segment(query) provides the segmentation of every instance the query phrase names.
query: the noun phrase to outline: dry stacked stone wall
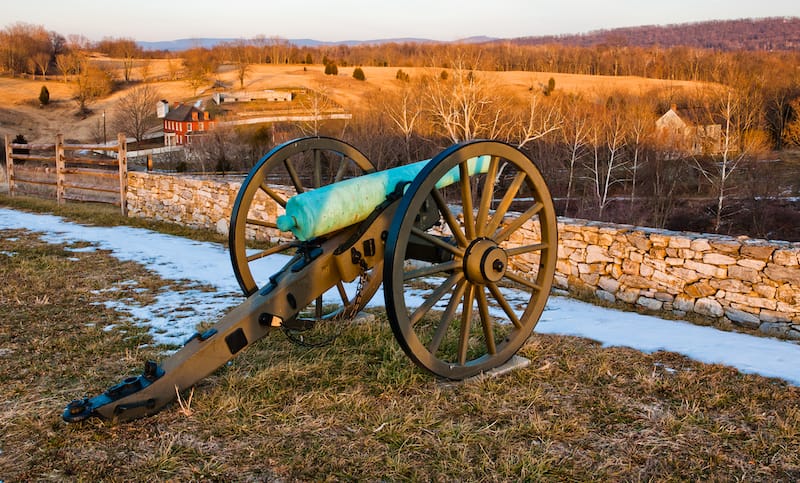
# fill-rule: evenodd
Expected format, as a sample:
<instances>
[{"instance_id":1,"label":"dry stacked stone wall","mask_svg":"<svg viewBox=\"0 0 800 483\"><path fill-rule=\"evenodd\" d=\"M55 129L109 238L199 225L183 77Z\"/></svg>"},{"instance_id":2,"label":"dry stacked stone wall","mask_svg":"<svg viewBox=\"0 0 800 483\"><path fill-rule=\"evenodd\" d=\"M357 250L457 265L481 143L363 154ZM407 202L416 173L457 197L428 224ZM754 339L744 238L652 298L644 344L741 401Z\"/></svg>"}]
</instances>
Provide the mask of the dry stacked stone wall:
<instances>
[{"instance_id":1,"label":"dry stacked stone wall","mask_svg":"<svg viewBox=\"0 0 800 483\"><path fill-rule=\"evenodd\" d=\"M241 177L227 180L206 177L136 172L128 172L128 207L129 215L176 223L197 228L210 229L227 236L232 208L242 182ZM284 211L279 205L262 193L257 193L252 204L253 210L263 213L272 221ZM257 231L257 227L248 227L248 236L257 238L274 240L280 234L276 230L264 229ZM294 190L282 187L275 190L290 197Z\"/></svg>"},{"instance_id":2,"label":"dry stacked stone wall","mask_svg":"<svg viewBox=\"0 0 800 483\"><path fill-rule=\"evenodd\" d=\"M621 301L655 311L669 311L679 315L693 312L711 318L725 320L744 327L760 330L768 334L800 339L800 244L693 233L675 232L562 218L559 224L560 240L556 284L563 288L592 291L597 297L612 302Z\"/></svg>"},{"instance_id":3,"label":"dry stacked stone wall","mask_svg":"<svg viewBox=\"0 0 800 483\"><path fill-rule=\"evenodd\" d=\"M555 284L560 288L592 294L608 302L622 302L654 311L665 311L680 315L692 313L787 338L800 339L800 243L792 243L669 231L562 218L559 222L559 247ZM129 172L128 208L130 215L174 222L190 226L211 229L227 235L230 213L240 185L240 180L233 181ZM270 216L277 216L282 210L271 200L264 197L256 200ZM527 237L523 232L512 241L525 244Z\"/></svg>"}]
</instances>

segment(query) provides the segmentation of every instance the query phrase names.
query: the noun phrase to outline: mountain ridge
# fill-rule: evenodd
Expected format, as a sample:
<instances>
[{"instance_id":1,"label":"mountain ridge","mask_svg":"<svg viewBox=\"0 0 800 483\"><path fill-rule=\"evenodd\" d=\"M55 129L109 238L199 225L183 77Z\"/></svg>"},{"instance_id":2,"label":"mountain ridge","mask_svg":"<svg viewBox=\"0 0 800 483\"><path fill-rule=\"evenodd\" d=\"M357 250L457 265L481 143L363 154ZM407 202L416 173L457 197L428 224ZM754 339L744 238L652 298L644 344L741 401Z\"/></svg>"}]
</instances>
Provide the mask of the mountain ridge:
<instances>
[{"instance_id":1,"label":"mountain ridge","mask_svg":"<svg viewBox=\"0 0 800 483\"><path fill-rule=\"evenodd\" d=\"M144 50L154 50L181 51L196 47L211 48L222 43L253 39L207 37L209 38L187 38L164 41L139 41L135 42ZM279 39L290 44L300 47L311 47L345 45L350 46L383 44L388 43L448 43L447 41L410 37L405 38L396 38L361 40L323 41L308 38L290 39ZM453 43L482 43L495 41L500 39L483 36L477 36L453 41Z\"/></svg>"},{"instance_id":2,"label":"mountain ridge","mask_svg":"<svg viewBox=\"0 0 800 483\"><path fill-rule=\"evenodd\" d=\"M650 47L656 46L666 48L679 46L725 50L800 50L800 17L767 17L726 20L718 20L660 25L647 25L596 30L584 33L501 38L477 36L451 41L442 41L415 37L360 40L322 41L308 38L290 39L279 39L299 47L379 45L389 43L487 43L508 42L519 45L542 45L553 44L585 47L603 45ZM143 50L181 51L197 47L210 48L222 43L253 39L231 38L185 38L166 41L136 41Z\"/></svg>"}]
</instances>

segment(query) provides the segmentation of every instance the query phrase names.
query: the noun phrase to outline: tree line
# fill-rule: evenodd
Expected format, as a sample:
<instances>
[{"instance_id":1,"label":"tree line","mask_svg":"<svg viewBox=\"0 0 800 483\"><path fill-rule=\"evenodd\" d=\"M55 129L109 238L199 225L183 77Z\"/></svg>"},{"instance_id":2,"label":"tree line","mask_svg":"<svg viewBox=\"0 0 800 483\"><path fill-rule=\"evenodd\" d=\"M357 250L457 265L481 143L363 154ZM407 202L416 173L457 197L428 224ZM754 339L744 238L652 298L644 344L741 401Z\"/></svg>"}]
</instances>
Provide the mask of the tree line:
<instances>
[{"instance_id":1,"label":"tree line","mask_svg":"<svg viewBox=\"0 0 800 483\"><path fill-rule=\"evenodd\" d=\"M517 43L528 45L543 44L556 44L578 46L590 46L607 44L628 45L642 47L675 47L680 46L728 51L739 50L767 51L782 50L796 50L800 44L800 17L774 17L772 18L720 20L664 25L649 25L601 30L580 34L570 34L553 36L524 37L513 40Z\"/></svg>"},{"instance_id":2,"label":"tree line","mask_svg":"<svg viewBox=\"0 0 800 483\"><path fill-rule=\"evenodd\" d=\"M800 170L763 176L775 157L770 127L755 86L745 77L726 86L679 93L663 89L644 92L615 91L574 94L560 92L557 85L533 86L524 99L493 85L478 72L463 68L457 63L448 76L437 75L436 68L421 78L402 81L405 85L394 96L383 93L366 111L358 114L344 133L386 167L431 156L450 143L477 138L501 139L529 153L546 175L561 215L676 229L689 229L721 233L749 233L755 236L797 239L800 219L796 207L778 213L767 200L778 199L785 190L800 192ZM705 139L702 149L688 150L668 133L657 128L656 120L674 105L699 106L701 122L718 124L719 134ZM784 128L784 142L800 129L800 120L794 115ZM794 109L800 106L800 92L795 92Z\"/></svg>"},{"instance_id":3,"label":"tree line","mask_svg":"<svg viewBox=\"0 0 800 483\"><path fill-rule=\"evenodd\" d=\"M398 68L396 80L398 88L367 99L367 105L353 113L353 120L273 127L254 133L253 128L224 128L192 145L189 149L210 168L247 170L272 143L303 135L332 135L357 145L380 170L430 157L453 143L479 138L504 140L527 152L542 170L550 186L560 215L658 227L786 239L800 239L800 214L794 205L780 202L786 189L800 191L800 172L764 176L765 170L775 169L773 143L767 112L769 105L745 70L727 85L681 92L658 88L647 92L601 91L576 94L560 91L556 82L531 87L525 95L493 84L485 73L471 69L472 60L463 57L450 59L449 68L431 67L412 76ZM674 105L699 106L700 117L719 126L719 133L699 150L689 151L656 126L656 120ZM784 143L798 143L790 134L800 132L800 119L793 115L784 126ZM800 99L795 92L793 112L800 108ZM325 100L323 87L316 97Z\"/></svg>"}]
</instances>

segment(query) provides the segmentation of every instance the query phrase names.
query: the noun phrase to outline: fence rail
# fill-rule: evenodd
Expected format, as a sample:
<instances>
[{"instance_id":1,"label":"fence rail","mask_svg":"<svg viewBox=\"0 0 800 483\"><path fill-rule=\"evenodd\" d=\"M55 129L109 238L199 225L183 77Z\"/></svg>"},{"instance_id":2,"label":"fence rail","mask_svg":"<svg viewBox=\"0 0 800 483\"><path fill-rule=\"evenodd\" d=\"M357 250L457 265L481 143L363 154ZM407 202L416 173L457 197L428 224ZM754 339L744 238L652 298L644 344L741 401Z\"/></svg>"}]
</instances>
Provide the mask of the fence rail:
<instances>
[{"instance_id":1,"label":"fence rail","mask_svg":"<svg viewBox=\"0 0 800 483\"><path fill-rule=\"evenodd\" d=\"M63 203L67 200L93 201L119 204L123 215L127 215L127 140L120 132L117 145L65 144L61 134L57 135L55 144L22 144L10 142L9 137L5 135L5 145L8 191L11 196L26 185L54 188L58 203ZM81 155L82 150L89 153L100 151L113 152L117 159L100 159ZM26 165L28 161L36 163L36 166Z\"/></svg>"}]
</instances>

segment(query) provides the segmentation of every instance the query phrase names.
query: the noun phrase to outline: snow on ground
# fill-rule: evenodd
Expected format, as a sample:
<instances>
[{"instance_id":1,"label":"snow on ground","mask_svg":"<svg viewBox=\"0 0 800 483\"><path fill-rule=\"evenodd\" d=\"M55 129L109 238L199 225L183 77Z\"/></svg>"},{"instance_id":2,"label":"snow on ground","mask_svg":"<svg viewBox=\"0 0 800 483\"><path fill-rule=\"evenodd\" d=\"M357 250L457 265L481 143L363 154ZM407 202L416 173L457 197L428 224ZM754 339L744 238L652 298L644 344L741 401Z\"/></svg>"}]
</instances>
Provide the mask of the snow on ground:
<instances>
[{"instance_id":1,"label":"snow on ground","mask_svg":"<svg viewBox=\"0 0 800 483\"><path fill-rule=\"evenodd\" d=\"M138 306L131 300L113 306L119 310L129 313L135 322L148 325L157 343L180 344L194 333L196 324L203 321L212 322L243 300L233 273L227 251L219 244L193 241L183 238L130 227L88 227L65 221L59 217L26 213L0 208L0 237L4 229L24 229L41 233L44 241L54 243L90 242L94 249L110 250L117 259L137 261L166 280L186 281L191 288L179 291L163 290L157 296L155 302L146 306ZM743 372L781 378L795 385L800 385L800 345L789 341L758 337L649 316L604 308L561 296L551 296L544 313L536 328L536 332L584 337L599 341L605 346L625 346L646 352L665 351L675 352L706 363L718 363L734 367ZM282 262L269 257L273 264L253 269L267 274L277 272ZM383 293L377 293L370 305L383 304ZM213 287L213 292L201 289L202 285Z\"/></svg>"}]
</instances>

